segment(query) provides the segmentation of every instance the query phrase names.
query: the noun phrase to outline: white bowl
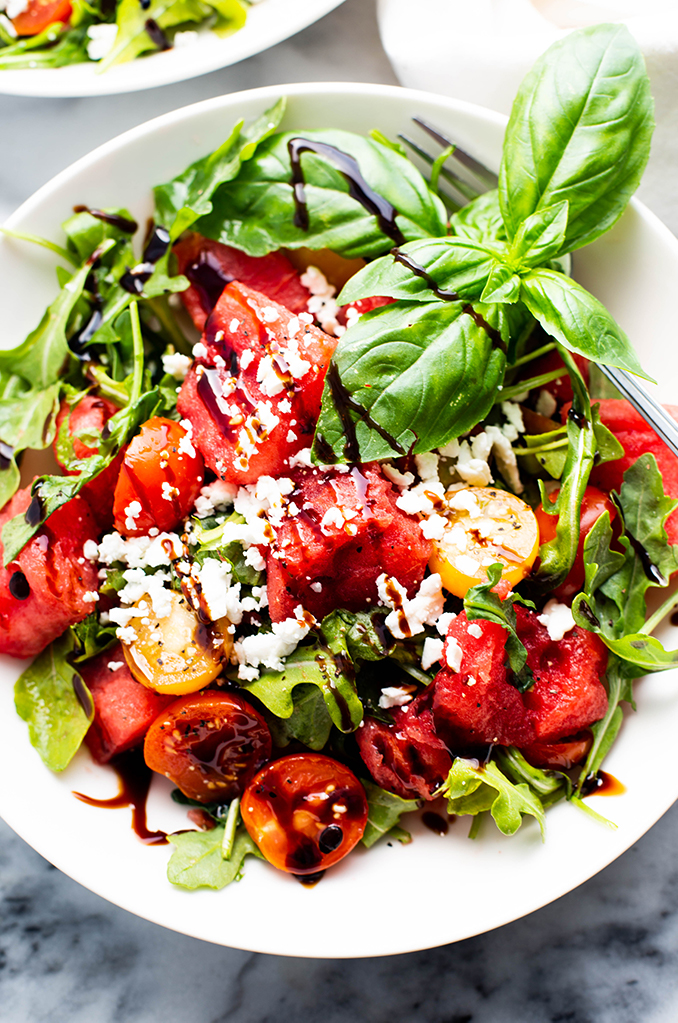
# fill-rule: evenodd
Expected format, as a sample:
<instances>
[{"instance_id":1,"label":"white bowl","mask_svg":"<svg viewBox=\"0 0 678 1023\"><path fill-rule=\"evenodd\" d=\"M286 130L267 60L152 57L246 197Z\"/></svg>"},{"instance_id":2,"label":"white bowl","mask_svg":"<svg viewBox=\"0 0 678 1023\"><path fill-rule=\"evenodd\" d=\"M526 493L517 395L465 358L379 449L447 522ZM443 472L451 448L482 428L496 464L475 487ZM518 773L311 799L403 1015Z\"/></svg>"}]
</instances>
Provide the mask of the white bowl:
<instances>
[{"instance_id":1,"label":"white bowl","mask_svg":"<svg viewBox=\"0 0 678 1023\"><path fill-rule=\"evenodd\" d=\"M678 782L673 753L678 725L678 674L672 670L637 683L638 713L629 716L605 767L628 787L625 795L613 798L592 797L589 804L619 825L616 831L594 822L570 806L560 804L547 813L547 840L542 844L535 822L527 822L513 839L504 838L489 824L476 842L466 839L469 819L456 820L445 838L426 831L415 818L411 845L385 844L350 855L310 891L261 861L246 862L246 878L220 892L189 892L170 886L165 877L168 848L141 846L130 829L130 810L97 810L74 799L72 789L103 798L117 791L113 771L93 765L86 753L79 754L63 775L50 774L29 744L26 727L13 710L12 683L21 666L7 657L1 665L0 716L2 720L0 814L30 845L67 874L110 901L159 924L216 943L264 952L311 957L359 957L406 952L459 940L509 922L552 901L591 877L631 846L678 798ZM13 215L8 226L59 240L59 225L75 204L127 206L141 224L152 213L151 186L169 178L222 142L235 119L258 115L284 92L290 99L284 128L339 127L365 133L375 126L393 138L417 113L442 126L480 159L497 167L505 121L494 112L433 95L379 85L304 84L261 89L210 100L158 118L104 145L46 184ZM633 204L615 230L575 258L575 275L605 301L635 341L645 365L661 381L660 397L675 401L678 390L678 356L674 345L663 342L673 321L672 302L678 280L678 242L643 205ZM45 304L55 295L54 259L49 252L6 238L0 244L0 274L3 344L17 344L39 319ZM149 827L176 830L187 826L185 811L169 801L169 783L157 777L149 801ZM640 766L649 751L652 759L651 784ZM663 638L674 647L677 630L668 627Z\"/></svg>"},{"instance_id":2,"label":"white bowl","mask_svg":"<svg viewBox=\"0 0 678 1023\"><path fill-rule=\"evenodd\" d=\"M43 68L0 71L0 93L29 96L66 97L105 95L136 91L174 83L199 76L236 63L273 46L306 28L341 4L344 0L263 0L250 8L245 26L231 36L222 39L207 29L199 29L199 39L194 44L148 55L114 67L102 73L96 63L87 62L58 68Z\"/></svg>"}]
</instances>

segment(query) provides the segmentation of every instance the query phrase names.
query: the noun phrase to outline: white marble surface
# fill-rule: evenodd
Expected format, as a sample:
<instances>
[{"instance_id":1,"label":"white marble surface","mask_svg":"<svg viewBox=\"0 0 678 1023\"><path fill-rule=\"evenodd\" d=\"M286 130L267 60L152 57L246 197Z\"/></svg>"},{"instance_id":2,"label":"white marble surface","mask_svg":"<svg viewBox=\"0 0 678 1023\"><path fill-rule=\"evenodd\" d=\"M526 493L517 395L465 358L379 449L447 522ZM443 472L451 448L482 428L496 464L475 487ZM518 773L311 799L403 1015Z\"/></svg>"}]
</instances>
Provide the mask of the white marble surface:
<instances>
[{"instance_id":1,"label":"white marble surface","mask_svg":"<svg viewBox=\"0 0 678 1023\"><path fill-rule=\"evenodd\" d=\"M275 958L215 947L156 927L104 902L52 868L0 822L0 1019L5 1023L298 1023L411 1023L676 1023L678 1006L678 807L674 807L637 845L598 877L536 914L487 935L445 948L387 959L336 962ZM372 0L348 0L344 6L297 37L240 65L176 86L133 95L96 99L42 100L0 97L0 219L69 162L117 133L176 106L237 89L296 80L396 81L379 44ZM347 907L361 927L379 927L379 898L399 898L398 893L381 892L370 907ZM440 885L464 884L451 867ZM309 919L309 927L331 927L333 921ZM283 927L271 906L271 923ZM645 761L649 785L652 761Z\"/></svg>"}]
</instances>

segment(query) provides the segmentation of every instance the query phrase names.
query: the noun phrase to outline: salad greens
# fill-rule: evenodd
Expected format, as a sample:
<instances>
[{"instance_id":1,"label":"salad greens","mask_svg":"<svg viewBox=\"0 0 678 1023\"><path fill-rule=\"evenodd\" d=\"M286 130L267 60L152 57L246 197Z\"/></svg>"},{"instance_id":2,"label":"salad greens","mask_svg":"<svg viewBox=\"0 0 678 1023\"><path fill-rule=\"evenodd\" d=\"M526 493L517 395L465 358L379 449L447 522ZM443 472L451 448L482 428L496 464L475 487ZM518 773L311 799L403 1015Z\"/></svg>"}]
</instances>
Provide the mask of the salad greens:
<instances>
[{"instance_id":1,"label":"salad greens","mask_svg":"<svg viewBox=\"0 0 678 1023\"><path fill-rule=\"evenodd\" d=\"M380 296L394 299L346 326L328 368L311 458L320 467L389 460L390 479L430 481L424 470L432 451L440 468L439 486L450 486L464 446L470 460L480 434L497 438L498 491L511 488L557 520L554 537L540 546L538 568L513 593L498 595L502 564L486 565L486 582L471 587L463 599L447 596L444 615L491 622L505 630L508 681L523 695L536 683L517 626L516 601L535 612L571 573L579 547L582 503L593 467L624 455L584 381L577 356L645 375L625 334L598 300L563 272L563 257L605 233L621 217L648 160L653 105L641 55L626 28L606 24L572 33L540 59L521 87L506 132L498 187L449 216L436 188L444 153L427 182L401 150L376 130L369 139L334 129L282 133L283 98L249 126L239 121L219 148L155 189L155 221L140 251L134 240L138 227L126 209L80 209L64 223L65 245L33 238L59 255L59 294L21 346L0 354L0 506L19 489L19 455L54 444L69 475L42 475L31 485L32 513L12 516L1 531L6 568L56 512L109 467L151 416L178 418L172 359L191 356L193 340L171 303L190 283L177 270L171 247L188 230L256 257L283 249L327 250L366 262L344 285L339 304ZM621 726L623 702L632 703L635 677L678 665L678 651L666 651L651 632L674 605L669 596L652 615L646 609L647 594L666 590L678 567L678 548L667 541L666 522L678 503L667 496L655 457L647 453L627 470L617 495L614 531L608 512L602 513L584 541L585 582L571 604L576 625L599 636L609 651L607 713L591 726L592 742L582 768L568 771L534 768L517 748L489 746L484 762L462 751L437 790L452 815L473 817L472 836L488 813L507 836L532 816L544 833L545 809L562 798L598 818L582 800L588 779L596 775ZM354 736L369 720L389 728L403 703L389 701L396 682L406 705L411 692L432 693L446 633L425 616L411 636L386 627L393 604L359 612L338 608L307 627L293 652L260 660L261 668L242 676L231 666L225 673L266 717L277 750L325 751L356 769L366 792L369 819L361 842L368 848L384 837L407 842L400 818L420 806L367 779ZM55 771L67 767L89 727L95 710L78 667L116 642L116 625L94 611L45 649L17 682L16 705L44 762ZM214 828L173 834L168 877L178 886L221 888L240 877L246 855L260 855L232 802L201 805ZM182 541L196 567L219 567L258 609L235 638L277 635L261 594L266 581L262 557L251 559L237 532L248 524L240 511L189 518ZM163 31L206 21L222 31L242 25L246 10L240 0L154 0L144 13L135 0L120 0L116 41L101 68L151 49L147 18ZM72 52L84 60L89 28L102 19L96 5L76 7L70 26L54 26L32 40L2 40L0 68L31 59L55 64ZM117 405L104 433L70 435L67 417L57 430L59 408L69 413L90 392ZM535 394L566 375L574 398L562 426L538 410ZM122 561L107 562L99 593L115 605L130 576ZM165 574L173 590L181 590L183 577L172 563ZM510 417L525 413L530 430L510 432ZM565 368L538 368L537 360L554 353ZM74 439L96 452L78 459ZM501 456L522 463L513 476Z\"/></svg>"},{"instance_id":2,"label":"salad greens","mask_svg":"<svg viewBox=\"0 0 678 1023\"><path fill-rule=\"evenodd\" d=\"M11 21L4 15L0 23L0 69L53 68L94 61L100 74L111 67L147 54L168 50L174 46L193 42L196 28L206 28L222 37L235 33L245 25L251 0L150 0L146 5L134 0L116 0L112 6L103 0L76 0L41 12L36 9L36 0L26 0L25 11L31 12L30 29L23 20L23 12Z\"/></svg>"}]
</instances>

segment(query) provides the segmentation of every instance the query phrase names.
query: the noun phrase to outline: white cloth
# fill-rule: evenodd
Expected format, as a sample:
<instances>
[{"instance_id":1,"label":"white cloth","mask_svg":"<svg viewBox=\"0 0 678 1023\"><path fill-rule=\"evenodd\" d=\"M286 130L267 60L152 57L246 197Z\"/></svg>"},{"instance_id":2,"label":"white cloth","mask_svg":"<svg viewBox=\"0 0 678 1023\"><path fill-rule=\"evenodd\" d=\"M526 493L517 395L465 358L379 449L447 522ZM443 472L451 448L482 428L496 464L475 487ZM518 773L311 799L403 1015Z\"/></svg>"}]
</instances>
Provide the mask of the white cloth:
<instances>
[{"instance_id":1,"label":"white cloth","mask_svg":"<svg viewBox=\"0 0 678 1023\"><path fill-rule=\"evenodd\" d=\"M657 123L650 162L639 195L676 230L678 222L678 191L674 182L678 159L678 0L594 0L590 3L579 0L415 0L379 0L379 21L383 44L402 85L441 93L508 113L520 82L539 55L571 29L604 21L624 22L640 44L646 60L656 106Z\"/></svg>"}]
</instances>

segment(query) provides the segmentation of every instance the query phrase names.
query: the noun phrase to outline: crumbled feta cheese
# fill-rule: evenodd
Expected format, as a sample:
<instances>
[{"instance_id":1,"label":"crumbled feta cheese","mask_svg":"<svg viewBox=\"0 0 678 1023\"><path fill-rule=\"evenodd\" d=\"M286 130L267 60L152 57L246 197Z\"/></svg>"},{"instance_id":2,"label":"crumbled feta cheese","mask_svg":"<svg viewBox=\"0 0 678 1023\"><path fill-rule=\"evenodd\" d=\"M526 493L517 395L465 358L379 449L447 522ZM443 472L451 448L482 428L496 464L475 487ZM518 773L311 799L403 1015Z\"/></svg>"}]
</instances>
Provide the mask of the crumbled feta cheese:
<instances>
[{"instance_id":1,"label":"crumbled feta cheese","mask_svg":"<svg viewBox=\"0 0 678 1023\"><path fill-rule=\"evenodd\" d=\"M137 634L133 627L129 626L121 627L116 630L116 637L124 644L131 645L137 641Z\"/></svg>"},{"instance_id":2,"label":"crumbled feta cheese","mask_svg":"<svg viewBox=\"0 0 678 1023\"><path fill-rule=\"evenodd\" d=\"M515 493L520 495L524 488L519 475L516 456L510 443L499 428L495 426L486 426L486 433L492 441L492 449L501 472L508 482Z\"/></svg>"},{"instance_id":3,"label":"crumbled feta cheese","mask_svg":"<svg viewBox=\"0 0 678 1023\"><path fill-rule=\"evenodd\" d=\"M206 346L202 342L198 342L193 346L192 353L195 358L204 358L208 355Z\"/></svg>"},{"instance_id":4,"label":"crumbled feta cheese","mask_svg":"<svg viewBox=\"0 0 678 1023\"><path fill-rule=\"evenodd\" d=\"M557 407L557 402L551 393L547 389L542 389L539 393L535 409L537 413L549 419L553 417Z\"/></svg>"},{"instance_id":5,"label":"crumbled feta cheese","mask_svg":"<svg viewBox=\"0 0 678 1023\"><path fill-rule=\"evenodd\" d=\"M396 485L402 488L408 488L414 483L415 479L414 475L410 472L402 473L394 466L387 463L382 463L382 469L387 478Z\"/></svg>"},{"instance_id":6,"label":"crumbled feta cheese","mask_svg":"<svg viewBox=\"0 0 678 1023\"><path fill-rule=\"evenodd\" d=\"M126 569L122 575L127 584L117 593L122 604L137 604L145 594L150 597L154 614L158 618L164 618L170 616L172 609L171 590L163 585L170 582L171 578L170 573L161 570L153 574L146 574L142 568ZM115 621L114 613L122 609L112 609L111 616ZM145 602L141 601L138 606L141 610ZM119 624L127 624L125 621Z\"/></svg>"},{"instance_id":7,"label":"crumbled feta cheese","mask_svg":"<svg viewBox=\"0 0 678 1023\"><path fill-rule=\"evenodd\" d=\"M334 297L337 290L329 283L323 273L317 267L309 266L305 273L301 275L301 282L311 293L307 303L308 312L313 314L320 324L323 330L338 337L337 330L340 326L337 319L338 307Z\"/></svg>"},{"instance_id":8,"label":"crumbled feta cheese","mask_svg":"<svg viewBox=\"0 0 678 1023\"><path fill-rule=\"evenodd\" d=\"M99 550L98 546L94 540L86 540L83 546L83 553L85 558L91 562L95 562L98 560Z\"/></svg>"},{"instance_id":9,"label":"crumbled feta cheese","mask_svg":"<svg viewBox=\"0 0 678 1023\"><path fill-rule=\"evenodd\" d=\"M113 47L118 31L117 24L100 23L89 26L87 33L88 38L87 51L89 59L96 62L106 57ZM7 11L8 17L12 18L18 15L10 13L10 5L15 8L21 6L22 10L28 5L21 0L8 0Z\"/></svg>"},{"instance_id":10,"label":"crumbled feta cheese","mask_svg":"<svg viewBox=\"0 0 678 1023\"><path fill-rule=\"evenodd\" d=\"M395 707L401 707L412 700L412 694L403 687L386 687L381 690L381 694L378 705L383 709L389 709Z\"/></svg>"},{"instance_id":11,"label":"crumbled feta cheese","mask_svg":"<svg viewBox=\"0 0 678 1023\"><path fill-rule=\"evenodd\" d=\"M467 441L462 441L459 445L459 453L457 462L454 467L458 475L466 482L475 486L485 487L492 482L492 475L487 461L493 445L488 441L487 434L483 432L474 437L471 444Z\"/></svg>"},{"instance_id":12,"label":"crumbled feta cheese","mask_svg":"<svg viewBox=\"0 0 678 1023\"><path fill-rule=\"evenodd\" d=\"M453 612L446 612L441 614L435 624L436 629L441 636L446 636L451 623L458 616Z\"/></svg>"},{"instance_id":13,"label":"crumbled feta cheese","mask_svg":"<svg viewBox=\"0 0 678 1023\"><path fill-rule=\"evenodd\" d=\"M417 470L422 482L438 481L438 469L439 457L434 451L426 453L415 455L415 463Z\"/></svg>"},{"instance_id":14,"label":"crumbled feta cheese","mask_svg":"<svg viewBox=\"0 0 678 1023\"><path fill-rule=\"evenodd\" d=\"M251 350L247 349L241 354L239 358L240 366L242 370L246 370L250 365L254 359L254 354ZM231 329L233 329L233 323L237 323L239 327L239 321L233 320L231 325Z\"/></svg>"},{"instance_id":15,"label":"crumbled feta cheese","mask_svg":"<svg viewBox=\"0 0 678 1023\"><path fill-rule=\"evenodd\" d=\"M181 419L180 426L184 429L185 433L180 439L178 446L178 450L179 454L185 454L192 458L196 458L196 451L192 442L193 426L192 422L188 419Z\"/></svg>"},{"instance_id":16,"label":"crumbled feta cheese","mask_svg":"<svg viewBox=\"0 0 678 1023\"><path fill-rule=\"evenodd\" d=\"M109 661L107 666L110 671L114 672L118 670L123 667L124 667L125 663L124 661Z\"/></svg>"},{"instance_id":17,"label":"crumbled feta cheese","mask_svg":"<svg viewBox=\"0 0 678 1023\"><path fill-rule=\"evenodd\" d=\"M459 554L454 559L454 564L460 573L468 577L475 577L478 573L481 566L475 559L465 554Z\"/></svg>"},{"instance_id":18,"label":"crumbled feta cheese","mask_svg":"<svg viewBox=\"0 0 678 1023\"><path fill-rule=\"evenodd\" d=\"M542 614L538 616L538 621L547 628L550 640L558 642L563 639L565 634L572 630L576 626L571 610L567 605L560 603L555 599L550 599L544 607Z\"/></svg>"},{"instance_id":19,"label":"crumbled feta cheese","mask_svg":"<svg viewBox=\"0 0 678 1023\"><path fill-rule=\"evenodd\" d=\"M271 633L260 633L245 637L235 643L235 653L240 664L247 664L257 667L261 665L275 671L284 671L284 659L294 651L302 639L307 635L315 620L299 606L294 611L295 617L273 624Z\"/></svg>"},{"instance_id":20,"label":"crumbled feta cheese","mask_svg":"<svg viewBox=\"0 0 678 1023\"><path fill-rule=\"evenodd\" d=\"M285 382L276 364L270 355L266 355L260 359L256 376L257 382L260 383L262 392L270 397L274 396L282 392L285 386Z\"/></svg>"},{"instance_id":21,"label":"crumbled feta cheese","mask_svg":"<svg viewBox=\"0 0 678 1023\"><path fill-rule=\"evenodd\" d=\"M432 665L441 660L443 652L444 643L442 639L427 637L424 642L422 653L421 664L423 670L428 670Z\"/></svg>"},{"instance_id":22,"label":"crumbled feta cheese","mask_svg":"<svg viewBox=\"0 0 678 1023\"><path fill-rule=\"evenodd\" d=\"M435 624L442 612L444 604L440 575L436 573L430 575L423 580L416 595L412 599L408 599L406 590L397 580L382 573L377 580L378 593L381 603L394 609L385 620L386 626L396 638L405 638L421 633L425 624Z\"/></svg>"},{"instance_id":23,"label":"crumbled feta cheese","mask_svg":"<svg viewBox=\"0 0 678 1023\"><path fill-rule=\"evenodd\" d=\"M140 502L136 501L132 501L124 510L125 517L125 528L129 531L134 531L137 527L136 520L142 511L142 506Z\"/></svg>"},{"instance_id":24,"label":"crumbled feta cheese","mask_svg":"<svg viewBox=\"0 0 678 1023\"><path fill-rule=\"evenodd\" d=\"M86 603L96 603L99 599L99 595L97 591L88 591L83 594L82 600Z\"/></svg>"},{"instance_id":25,"label":"crumbled feta cheese","mask_svg":"<svg viewBox=\"0 0 678 1023\"><path fill-rule=\"evenodd\" d=\"M448 666L453 672L458 673L461 667L463 652L461 647L457 640L453 637L448 637L446 641L445 659Z\"/></svg>"},{"instance_id":26,"label":"crumbled feta cheese","mask_svg":"<svg viewBox=\"0 0 678 1023\"><path fill-rule=\"evenodd\" d=\"M501 408L503 414L511 426L513 426L517 434L523 433L525 429L523 419L522 411L520 405L512 401L502 401Z\"/></svg>"},{"instance_id":27,"label":"crumbled feta cheese","mask_svg":"<svg viewBox=\"0 0 678 1023\"><path fill-rule=\"evenodd\" d=\"M180 48L193 45L199 41L199 35L197 31L191 30L185 30L183 31L177 31L174 36L172 43L175 48Z\"/></svg>"},{"instance_id":28,"label":"crumbled feta cheese","mask_svg":"<svg viewBox=\"0 0 678 1023\"><path fill-rule=\"evenodd\" d=\"M260 672L258 668L244 664L240 664L238 670L238 678L245 681L253 681L259 678Z\"/></svg>"},{"instance_id":29,"label":"crumbled feta cheese","mask_svg":"<svg viewBox=\"0 0 678 1023\"><path fill-rule=\"evenodd\" d=\"M162 363L164 372L178 381L182 381L185 379L191 364L191 359L187 356L181 353L173 352L168 352L162 355Z\"/></svg>"},{"instance_id":30,"label":"crumbled feta cheese","mask_svg":"<svg viewBox=\"0 0 678 1023\"><path fill-rule=\"evenodd\" d=\"M442 540L447 526L447 520L442 516L434 514L420 521L420 526L424 537L429 540Z\"/></svg>"},{"instance_id":31,"label":"crumbled feta cheese","mask_svg":"<svg viewBox=\"0 0 678 1023\"><path fill-rule=\"evenodd\" d=\"M474 638L478 639L482 638L483 634L481 627L475 623L471 623L467 628L468 634Z\"/></svg>"},{"instance_id":32,"label":"crumbled feta cheese","mask_svg":"<svg viewBox=\"0 0 678 1023\"><path fill-rule=\"evenodd\" d=\"M200 495L195 502L195 507L198 517L205 518L216 510L222 511L233 504L238 489L236 484L228 483L222 480L218 479L201 489Z\"/></svg>"},{"instance_id":33,"label":"crumbled feta cheese","mask_svg":"<svg viewBox=\"0 0 678 1023\"><path fill-rule=\"evenodd\" d=\"M448 506L451 510L467 512L472 519L478 518L482 516L482 511L476 496L472 490L466 489L460 489L452 494L447 501Z\"/></svg>"},{"instance_id":34,"label":"crumbled feta cheese","mask_svg":"<svg viewBox=\"0 0 678 1023\"><path fill-rule=\"evenodd\" d=\"M250 546L245 552L245 563L250 566L256 571L260 572L265 570L266 566L266 561L259 550L257 546Z\"/></svg>"}]
</instances>

